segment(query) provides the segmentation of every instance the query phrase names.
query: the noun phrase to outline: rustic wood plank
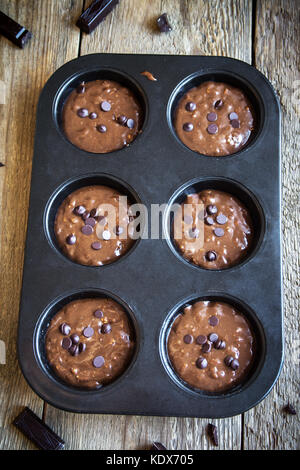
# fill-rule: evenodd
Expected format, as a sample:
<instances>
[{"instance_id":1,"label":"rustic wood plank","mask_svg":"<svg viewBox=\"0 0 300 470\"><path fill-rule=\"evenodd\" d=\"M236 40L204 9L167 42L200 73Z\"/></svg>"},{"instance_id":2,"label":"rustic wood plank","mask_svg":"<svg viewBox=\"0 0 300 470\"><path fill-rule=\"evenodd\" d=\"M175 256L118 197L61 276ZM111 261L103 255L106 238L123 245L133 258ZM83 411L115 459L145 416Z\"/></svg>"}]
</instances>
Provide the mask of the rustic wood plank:
<instances>
[{"instance_id":1,"label":"rustic wood plank","mask_svg":"<svg viewBox=\"0 0 300 470\"><path fill-rule=\"evenodd\" d=\"M98 52L123 53L140 53L226 55L251 62L252 1L244 0L225 2L218 0L207 1L203 0L194 1L184 0L138 0L127 0L121 2L111 15L89 36L82 34L81 55ZM203 449L214 448L207 438L205 431L207 420L153 417L119 416L80 416L59 411L49 406L47 413L47 422L66 439L68 449L147 449L153 440L159 440L171 449ZM221 449L241 449L241 416L233 418L215 421L219 429ZM169 34L159 34L155 29L155 20L162 12L168 12L173 31Z\"/></svg>"},{"instance_id":2,"label":"rustic wood plank","mask_svg":"<svg viewBox=\"0 0 300 470\"><path fill-rule=\"evenodd\" d=\"M6 104L0 105L1 117L0 140L1 157L0 161L5 160L6 166L0 169L0 187L2 195L0 256L1 262L0 284L1 288L0 338L6 342L7 352L7 365L0 365L0 449L30 449L34 446L11 426L11 422L18 412L26 405L33 409L38 415L42 416L43 402L28 388L17 364L16 342L19 302L22 274L25 235L27 216L36 107L39 94L45 82L54 71L65 62L77 56L80 36L78 30L74 25L75 19L81 14L83 0L62 0L58 2L39 0L2 0L0 9L33 32L33 37L24 50L19 49L4 38L0 37L0 78L6 85Z\"/></svg>"},{"instance_id":3,"label":"rustic wood plank","mask_svg":"<svg viewBox=\"0 0 300 470\"><path fill-rule=\"evenodd\" d=\"M245 414L244 449L300 449L299 432L299 358L300 354L299 329L299 232L300 223L299 204L299 191L297 187L299 183L300 111L300 59L299 55L300 37L300 3L292 0L264 0L257 3L255 50L256 65L270 80L279 94L282 108L282 192L283 266L285 317L285 364L280 379L272 392L259 406ZM293 403L298 410L298 416L285 415L282 411L282 407L289 402Z\"/></svg>"}]
</instances>

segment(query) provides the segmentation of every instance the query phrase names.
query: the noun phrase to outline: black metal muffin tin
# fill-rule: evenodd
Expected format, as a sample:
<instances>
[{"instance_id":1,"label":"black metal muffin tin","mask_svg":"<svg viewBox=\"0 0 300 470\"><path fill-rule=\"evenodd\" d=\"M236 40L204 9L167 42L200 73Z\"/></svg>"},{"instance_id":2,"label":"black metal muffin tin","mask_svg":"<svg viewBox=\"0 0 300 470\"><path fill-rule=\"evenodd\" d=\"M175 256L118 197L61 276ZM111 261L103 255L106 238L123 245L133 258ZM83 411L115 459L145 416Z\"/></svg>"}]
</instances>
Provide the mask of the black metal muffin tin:
<instances>
[{"instance_id":1,"label":"black metal muffin tin","mask_svg":"<svg viewBox=\"0 0 300 470\"><path fill-rule=\"evenodd\" d=\"M280 113L278 101L270 84L262 74L248 64L229 58L217 57L93 54L71 61L56 71L44 87L38 105L28 228L19 323L18 345L19 361L25 378L36 393L56 407L75 412L220 418L241 413L254 406L268 394L279 375L282 363L283 346L281 289L280 212ZM170 238L167 225L168 209L164 214L162 226L166 239L143 239L137 242L127 255L116 262L102 267L81 266L66 258L56 245L53 228L56 210L66 195L81 186L98 183L113 186L129 195L131 199L145 204L150 212L151 204L181 202L187 193L209 187L233 193L245 203L252 215L255 227L255 242L248 258L235 267L219 271L212 271L194 266L180 256ZM47 363L44 344L45 332L52 317L66 303L78 297L111 296L125 307L135 329L136 350L129 367L117 381L99 390L91 391L73 388L57 379ZM256 338L256 359L246 381L228 392L211 394L191 388L176 376L168 358L166 343L171 323L183 306L198 299L224 300L234 305L248 318ZM178 100L189 88L208 80L224 81L239 87L247 93L256 111L257 131L249 145L237 153L226 157L209 157L195 153L180 142L173 129L172 118ZM65 98L80 82L105 78L116 80L131 88L138 95L144 110L143 131L129 147L109 154L94 154L80 150L67 141L61 128L61 112ZM140 74L146 69L158 79L154 83Z\"/></svg>"}]
</instances>

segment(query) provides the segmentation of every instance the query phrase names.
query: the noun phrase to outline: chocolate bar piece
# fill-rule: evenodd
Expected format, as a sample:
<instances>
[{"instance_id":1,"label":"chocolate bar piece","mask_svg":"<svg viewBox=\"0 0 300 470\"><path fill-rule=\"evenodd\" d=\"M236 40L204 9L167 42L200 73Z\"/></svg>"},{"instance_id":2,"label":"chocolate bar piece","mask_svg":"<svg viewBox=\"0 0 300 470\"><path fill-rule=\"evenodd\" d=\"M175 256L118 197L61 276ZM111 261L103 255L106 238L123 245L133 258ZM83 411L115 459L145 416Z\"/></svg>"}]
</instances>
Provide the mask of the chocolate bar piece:
<instances>
[{"instance_id":1,"label":"chocolate bar piece","mask_svg":"<svg viewBox=\"0 0 300 470\"><path fill-rule=\"evenodd\" d=\"M172 29L172 28L168 20L167 14L165 13L158 18L157 19L157 25L160 31L160 32L167 33L171 31Z\"/></svg>"},{"instance_id":2,"label":"chocolate bar piece","mask_svg":"<svg viewBox=\"0 0 300 470\"><path fill-rule=\"evenodd\" d=\"M119 2L119 0L95 0L83 13L79 18L76 24L81 30L88 34L90 34L106 17L113 9Z\"/></svg>"},{"instance_id":3,"label":"chocolate bar piece","mask_svg":"<svg viewBox=\"0 0 300 470\"><path fill-rule=\"evenodd\" d=\"M60 450L64 448L65 442L53 431L37 416L27 407L15 418L13 423L19 430L42 450Z\"/></svg>"},{"instance_id":4,"label":"chocolate bar piece","mask_svg":"<svg viewBox=\"0 0 300 470\"><path fill-rule=\"evenodd\" d=\"M32 36L31 32L30 32L2 12L0 10L0 34L1 34L11 41L16 45L21 48L23 48Z\"/></svg>"}]
</instances>

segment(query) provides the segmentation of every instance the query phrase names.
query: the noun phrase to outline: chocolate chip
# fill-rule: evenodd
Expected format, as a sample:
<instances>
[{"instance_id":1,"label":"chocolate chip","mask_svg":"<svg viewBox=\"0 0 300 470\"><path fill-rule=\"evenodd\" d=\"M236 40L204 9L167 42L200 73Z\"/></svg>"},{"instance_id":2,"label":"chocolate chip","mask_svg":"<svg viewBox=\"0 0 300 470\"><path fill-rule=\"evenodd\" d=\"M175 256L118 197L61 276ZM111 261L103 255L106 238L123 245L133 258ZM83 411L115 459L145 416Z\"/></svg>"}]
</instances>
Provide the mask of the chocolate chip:
<instances>
[{"instance_id":1,"label":"chocolate chip","mask_svg":"<svg viewBox=\"0 0 300 470\"><path fill-rule=\"evenodd\" d=\"M199 357L196 362L196 367L200 369L203 369L207 367L208 365L208 363L206 359L202 357Z\"/></svg>"},{"instance_id":2,"label":"chocolate chip","mask_svg":"<svg viewBox=\"0 0 300 470\"><path fill-rule=\"evenodd\" d=\"M219 321L219 319L215 316L211 316L208 321L208 322L211 326L215 326L218 325Z\"/></svg>"},{"instance_id":3,"label":"chocolate chip","mask_svg":"<svg viewBox=\"0 0 300 470\"><path fill-rule=\"evenodd\" d=\"M206 343L207 341L207 337L204 335L199 335L196 339L196 343L200 345L202 345Z\"/></svg>"},{"instance_id":4,"label":"chocolate chip","mask_svg":"<svg viewBox=\"0 0 300 470\"><path fill-rule=\"evenodd\" d=\"M215 333L210 333L208 337L209 341L212 343L216 342L218 339L218 335Z\"/></svg>"},{"instance_id":5,"label":"chocolate chip","mask_svg":"<svg viewBox=\"0 0 300 470\"><path fill-rule=\"evenodd\" d=\"M80 353L84 352L86 349L86 344L81 342L78 346L79 352Z\"/></svg>"},{"instance_id":6,"label":"chocolate chip","mask_svg":"<svg viewBox=\"0 0 300 470\"><path fill-rule=\"evenodd\" d=\"M76 90L77 93L80 94L84 93L86 89L85 90L85 85L83 81L81 84L79 84Z\"/></svg>"},{"instance_id":7,"label":"chocolate chip","mask_svg":"<svg viewBox=\"0 0 300 470\"><path fill-rule=\"evenodd\" d=\"M288 404L284 406L283 410L288 414L292 415L296 415L297 414L296 410L292 404L288 403Z\"/></svg>"},{"instance_id":8,"label":"chocolate chip","mask_svg":"<svg viewBox=\"0 0 300 470\"><path fill-rule=\"evenodd\" d=\"M92 217L90 217L85 220L85 225L91 225L89 226L94 227L96 224L96 220Z\"/></svg>"},{"instance_id":9,"label":"chocolate chip","mask_svg":"<svg viewBox=\"0 0 300 470\"><path fill-rule=\"evenodd\" d=\"M70 337L71 340L73 344L78 344L80 340L79 336L76 334L72 334Z\"/></svg>"},{"instance_id":10,"label":"chocolate chip","mask_svg":"<svg viewBox=\"0 0 300 470\"><path fill-rule=\"evenodd\" d=\"M101 110L105 112L107 112L111 110L111 106L109 102L105 101L103 101L100 105Z\"/></svg>"},{"instance_id":11,"label":"chocolate chip","mask_svg":"<svg viewBox=\"0 0 300 470\"><path fill-rule=\"evenodd\" d=\"M102 234L102 238L107 241L110 240L111 236L111 235L110 231L106 230L104 230Z\"/></svg>"},{"instance_id":12,"label":"chocolate chip","mask_svg":"<svg viewBox=\"0 0 300 470\"><path fill-rule=\"evenodd\" d=\"M97 368L101 368L104 365L105 361L103 357L101 356L96 356L93 360L93 366Z\"/></svg>"},{"instance_id":13,"label":"chocolate chip","mask_svg":"<svg viewBox=\"0 0 300 470\"><path fill-rule=\"evenodd\" d=\"M205 216L205 223L208 225L213 225L214 223L214 219L211 217L207 216L206 218Z\"/></svg>"},{"instance_id":14,"label":"chocolate chip","mask_svg":"<svg viewBox=\"0 0 300 470\"><path fill-rule=\"evenodd\" d=\"M70 331L71 331L71 327L66 323L62 323L59 328L61 333L64 335L69 335Z\"/></svg>"},{"instance_id":15,"label":"chocolate chip","mask_svg":"<svg viewBox=\"0 0 300 470\"><path fill-rule=\"evenodd\" d=\"M85 328L84 327L83 334L86 338L89 338L93 336L94 334L94 329L92 327L89 326Z\"/></svg>"},{"instance_id":16,"label":"chocolate chip","mask_svg":"<svg viewBox=\"0 0 300 470\"><path fill-rule=\"evenodd\" d=\"M171 25L169 23L168 18L166 13L164 13L155 21L157 21L157 25L161 33L167 33L171 31L172 29Z\"/></svg>"},{"instance_id":17,"label":"chocolate chip","mask_svg":"<svg viewBox=\"0 0 300 470\"><path fill-rule=\"evenodd\" d=\"M91 235L93 232L93 227L90 225L85 225L81 228L81 232L86 235Z\"/></svg>"},{"instance_id":18,"label":"chocolate chip","mask_svg":"<svg viewBox=\"0 0 300 470\"><path fill-rule=\"evenodd\" d=\"M103 312L99 309L98 309L94 312L94 316L97 318L102 318L104 316Z\"/></svg>"},{"instance_id":19,"label":"chocolate chip","mask_svg":"<svg viewBox=\"0 0 300 470\"><path fill-rule=\"evenodd\" d=\"M125 115L121 115L117 118L117 122L121 125L125 125L127 121L127 117Z\"/></svg>"},{"instance_id":20,"label":"chocolate chip","mask_svg":"<svg viewBox=\"0 0 300 470\"><path fill-rule=\"evenodd\" d=\"M77 356L79 353L79 349L78 345L73 344L69 349L69 353L73 356Z\"/></svg>"},{"instance_id":21,"label":"chocolate chip","mask_svg":"<svg viewBox=\"0 0 300 470\"><path fill-rule=\"evenodd\" d=\"M233 360L230 365L231 369L235 371L236 370L239 368L239 361L237 359L233 359Z\"/></svg>"},{"instance_id":22,"label":"chocolate chip","mask_svg":"<svg viewBox=\"0 0 300 470\"><path fill-rule=\"evenodd\" d=\"M103 334L107 334L111 332L112 329L110 324L108 323L106 323L102 325L101 331Z\"/></svg>"},{"instance_id":23,"label":"chocolate chip","mask_svg":"<svg viewBox=\"0 0 300 470\"><path fill-rule=\"evenodd\" d=\"M206 260L210 262L212 262L216 260L217 258L217 254L213 251L208 251L205 255Z\"/></svg>"},{"instance_id":24,"label":"chocolate chip","mask_svg":"<svg viewBox=\"0 0 300 470\"><path fill-rule=\"evenodd\" d=\"M88 218L90 217L90 212L87 210L85 210L85 211L81 216L84 221Z\"/></svg>"},{"instance_id":25,"label":"chocolate chip","mask_svg":"<svg viewBox=\"0 0 300 470\"><path fill-rule=\"evenodd\" d=\"M211 351L212 347L211 343L210 342L206 342L206 343L202 345L202 352L207 353Z\"/></svg>"},{"instance_id":26,"label":"chocolate chip","mask_svg":"<svg viewBox=\"0 0 300 470\"><path fill-rule=\"evenodd\" d=\"M193 112L196 108L196 103L192 102L187 102L189 103L186 103L185 109L189 112Z\"/></svg>"},{"instance_id":27,"label":"chocolate chip","mask_svg":"<svg viewBox=\"0 0 300 470\"><path fill-rule=\"evenodd\" d=\"M72 345L72 342L70 338L69 337L65 337L64 339L63 337L62 344L62 348L66 350L69 350Z\"/></svg>"},{"instance_id":28,"label":"chocolate chip","mask_svg":"<svg viewBox=\"0 0 300 470\"><path fill-rule=\"evenodd\" d=\"M230 123L233 128L239 128L240 126L240 121L236 119L232 120L231 119Z\"/></svg>"},{"instance_id":29,"label":"chocolate chip","mask_svg":"<svg viewBox=\"0 0 300 470\"><path fill-rule=\"evenodd\" d=\"M185 335L183 339L184 343L188 344L192 344L193 340L193 336L189 334L188 334L186 335Z\"/></svg>"},{"instance_id":30,"label":"chocolate chip","mask_svg":"<svg viewBox=\"0 0 300 470\"><path fill-rule=\"evenodd\" d=\"M106 126L102 124L100 125L99 125L95 128L101 133L105 133L107 130Z\"/></svg>"},{"instance_id":31,"label":"chocolate chip","mask_svg":"<svg viewBox=\"0 0 300 470\"><path fill-rule=\"evenodd\" d=\"M224 362L227 367L230 367L232 362L235 359L231 356L229 355L224 358Z\"/></svg>"},{"instance_id":32,"label":"chocolate chip","mask_svg":"<svg viewBox=\"0 0 300 470\"><path fill-rule=\"evenodd\" d=\"M216 134L218 131L218 126L215 124L210 124L207 128L207 132L210 134Z\"/></svg>"},{"instance_id":33,"label":"chocolate chip","mask_svg":"<svg viewBox=\"0 0 300 470\"><path fill-rule=\"evenodd\" d=\"M237 113L233 112L229 113L228 117L230 121L233 120L237 120L238 118L238 117Z\"/></svg>"},{"instance_id":34,"label":"chocolate chip","mask_svg":"<svg viewBox=\"0 0 300 470\"><path fill-rule=\"evenodd\" d=\"M225 224L228 220L228 218L223 214L219 214L216 218L216 220L218 224L223 224L221 225Z\"/></svg>"},{"instance_id":35,"label":"chocolate chip","mask_svg":"<svg viewBox=\"0 0 300 470\"><path fill-rule=\"evenodd\" d=\"M199 237L199 233L200 233L199 229L195 228L193 228L189 230L189 234L190 238L197 238Z\"/></svg>"},{"instance_id":36,"label":"chocolate chip","mask_svg":"<svg viewBox=\"0 0 300 470\"><path fill-rule=\"evenodd\" d=\"M99 250L103 247L102 246L100 242L93 242L91 245L92 249L95 250Z\"/></svg>"},{"instance_id":37,"label":"chocolate chip","mask_svg":"<svg viewBox=\"0 0 300 470\"><path fill-rule=\"evenodd\" d=\"M214 424L210 423L207 426L207 433L210 438L215 446L218 446L219 444L218 437L218 433L217 428Z\"/></svg>"},{"instance_id":38,"label":"chocolate chip","mask_svg":"<svg viewBox=\"0 0 300 470\"><path fill-rule=\"evenodd\" d=\"M131 129L133 129L135 125L135 121L132 119L128 119L126 123L127 127Z\"/></svg>"},{"instance_id":39,"label":"chocolate chip","mask_svg":"<svg viewBox=\"0 0 300 470\"><path fill-rule=\"evenodd\" d=\"M215 109L219 110L220 109L221 109L223 105L223 101L221 100L217 100L214 105Z\"/></svg>"},{"instance_id":40,"label":"chocolate chip","mask_svg":"<svg viewBox=\"0 0 300 470\"><path fill-rule=\"evenodd\" d=\"M79 216L85 213L86 210L84 206L80 205L79 205L75 207L73 211L74 214L78 216Z\"/></svg>"},{"instance_id":41,"label":"chocolate chip","mask_svg":"<svg viewBox=\"0 0 300 470\"><path fill-rule=\"evenodd\" d=\"M98 209L94 208L90 211L90 216L94 218L97 214L97 210Z\"/></svg>"},{"instance_id":42,"label":"chocolate chip","mask_svg":"<svg viewBox=\"0 0 300 470\"><path fill-rule=\"evenodd\" d=\"M88 111L89 110L85 108L81 108L77 111L77 115L82 118L83 118L87 117L89 113Z\"/></svg>"},{"instance_id":43,"label":"chocolate chip","mask_svg":"<svg viewBox=\"0 0 300 470\"><path fill-rule=\"evenodd\" d=\"M117 225L114 229L114 233L117 235L121 235L124 231L124 230L121 226Z\"/></svg>"},{"instance_id":44,"label":"chocolate chip","mask_svg":"<svg viewBox=\"0 0 300 470\"><path fill-rule=\"evenodd\" d=\"M192 131L194 127L192 123L188 122L186 123L184 123L183 126L183 130L186 132L190 132Z\"/></svg>"},{"instance_id":45,"label":"chocolate chip","mask_svg":"<svg viewBox=\"0 0 300 470\"><path fill-rule=\"evenodd\" d=\"M74 245L76 242L76 236L73 234L66 237L66 243L69 245Z\"/></svg>"},{"instance_id":46,"label":"chocolate chip","mask_svg":"<svg viewBox=\"0 0 300 470\"><path fill-rule=\"evenodd\" d=\"M214 234L218 237L222 237L224 234L224 230L221 228L215 228L214 230Z\"/></svg>"},{"instance_id":47,"label":"chocolate chip","mask_svg":"<svg viewBox=\"0 0 300 470\"><path fill-rule=\"evenodd\" d=\"M215 214L219 211L218 210L217 206L216 206L212 204L211 204L207 206L206 209L207 213L211 215Z\"/></svg>"},{"instance_id":48,"label":"chocolate chip","mask_svg":"<svg viewBox=\"0 0 300 470\"><path fill-rule=\"evenodd\" d=\"M207 119L209 122L213 122L217 120L217 114L215 112L211 112L207 114Z\"/></svg>"},{"instance_id":49,"label":"chocolate chip","mask_svg":"<svg viewBox=\"0 0 300 470\"><path fill-rule=\"evenodd\" d=\"M193 223L193 217L189 215L185 215L184 218L184 222L189 225Z\"/></svg>"},{"instance_id":50,"label":"chocolate chip","mask_svg":"<svg viewBox=\"0 0 300 470\"><path fill-rule=\"evenodd\" d=\"M215 342L214 343L214 348L217 349L225 349L226 345L225 341L219 339Z\"/></svg>"}]
</instances>

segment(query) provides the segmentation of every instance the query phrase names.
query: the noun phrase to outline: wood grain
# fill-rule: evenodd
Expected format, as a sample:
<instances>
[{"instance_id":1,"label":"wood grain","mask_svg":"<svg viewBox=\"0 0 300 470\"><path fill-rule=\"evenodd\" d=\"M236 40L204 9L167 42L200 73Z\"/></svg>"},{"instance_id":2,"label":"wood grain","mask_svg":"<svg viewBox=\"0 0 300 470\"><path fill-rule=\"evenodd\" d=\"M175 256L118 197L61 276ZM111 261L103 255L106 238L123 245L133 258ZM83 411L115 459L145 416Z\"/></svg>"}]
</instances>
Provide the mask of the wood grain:
<instances>
[{"instance_id":1,"label":"wood grain","mask_svg":"<svg viewBox=\"0 0 300 470\"><path fill-rule=\"evenodd\" d=\"M19 1L1 0L0 9L33 32L33 37L25 49L21 50L2 37L0 39L0 80L4 81L6 86L6 104L1 106L1 137L0 147L2 151L1 159L5 159L6 166L0 169L0 178L2 191L1 234L0 254L1 264L0 283L1 287L0 338L5 341L7 350L7 365L0 365L0 449L33 448L32 444L11 426L11 421L26 404L41 417L44 404L26 384L17 364L16 343L18 316L28 204L36 107L40 91L51 74L65 62L77 56L79 44L79 31L72 25L82 10L82 1L63 0L54 2L41 0L29 1Z\"/></svg>"},{"instance_id":2,"label":"wood grain","mask_svg":"<svg viewBox=\"0 0 300 470\"><path fill-rule=\"evenodd\" d=\"M299 432L299 365L300 353L299 330L299 230L300 224L299 201L299 186L300 114L300 59L299 55L300 37L300 3L292 0L264 0L257 3L255 46L256 67L264 73L272 83L279 94L282 110L282 222L283 244L283 268L285 319L285 364L280 379L271 394L258 406L245 414L244 449L300 449ZM298 410L298 416L283 414L282 407L290 401Z\"/></svg>"},{"instance_id":3,"label":"wood grain","mask_svg":"<svg viewBox=\"0 0 300 470\"><path fill-rule=\"evenodd\" d=\"M148 53L224 55L238 58L249 62L251 58L252 5L250 1L225 2L221 1L159 0L138 0L127 0L121 2L114 11L90 36L83 34L81 45L81 55L98 52L125 53ZM153 440L159 440L171 449L206 449L214 447L207 438L205 431L207 420L156 417L82 416L62 412L48 406L47 421L57 432L62 432L67 442L67 449L126 449L149 448ZM220 449L241 449L241 416L216 422L219 429ZM155 20L162 12L168 12L173 31L169 34L161 34L155 30Z\"/></svg>"}]
</instances>

